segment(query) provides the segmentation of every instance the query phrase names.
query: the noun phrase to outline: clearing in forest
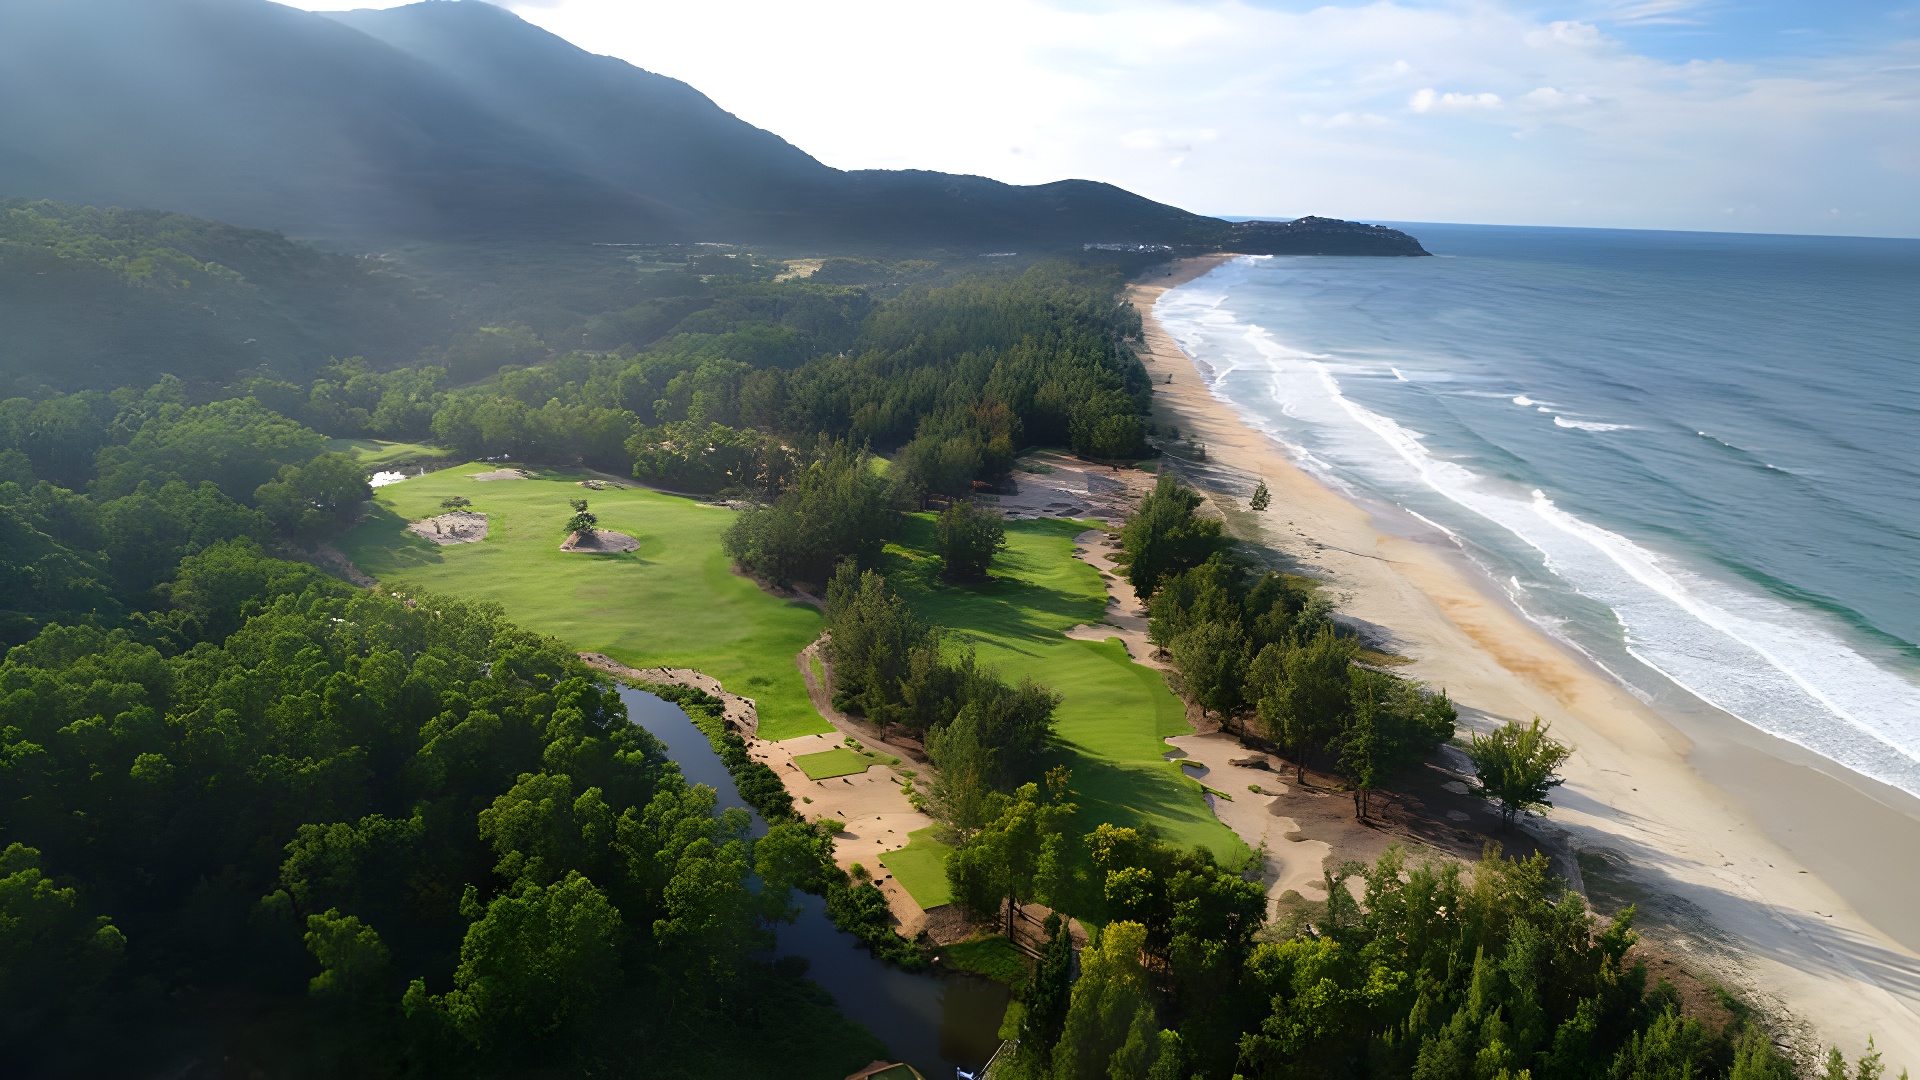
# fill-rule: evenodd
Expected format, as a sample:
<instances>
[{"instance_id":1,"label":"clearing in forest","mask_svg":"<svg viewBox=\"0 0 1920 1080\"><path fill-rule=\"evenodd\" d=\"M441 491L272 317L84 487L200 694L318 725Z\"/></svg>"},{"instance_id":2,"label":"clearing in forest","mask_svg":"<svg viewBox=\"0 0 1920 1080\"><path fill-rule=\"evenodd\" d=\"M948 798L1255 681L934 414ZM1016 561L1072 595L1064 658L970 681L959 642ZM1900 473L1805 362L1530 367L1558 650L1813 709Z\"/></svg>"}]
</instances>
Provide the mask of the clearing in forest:
<instances>
[{"instance_id":1,"label":"clearing in forest","mask_svg":"<svg viewBox=\"0 0 1920 1080\"><path fill-rule=\"evenodd\" d=\"M719 540L734 513L640 488L610 488L593 493L592 506L602 525L640 540L632 553L584 556L558 550L584 471L542 470L541 478L514 483L475 484L467 477L496 467L474 462L377 489L372 514L336 545L362 570L384 582L500 603L509 618L526 629L558 637L575 650L598 651L634 667L695 667L757 703L761 738L776 740L834 730L810 705L794 656L823 631L824 618L809 604L775 598L731 570ZM481 542L450 547L435 545L407 531L407 522L439 514L442 501L455 495L473 500L472 511L489 515L489 536Z\"/></svg>"},{"instance_id":2,"label":"clearing in forest","mask_svg":"<svg viewBox=\"0 0 1920 1080\"><path fill-rule=\"evenodd\" d=\"M1107 595L1097 571L1074 558L1073 537L1098 524L1055 519L1007 522L1008 548L993 559L988 583L952 586L939 579L933 516L919 513L908 518L902 542L888 546L883 570L891 583L925 620L949 628L950 646L971 643L979 660L1013 683L1028 676L1062 694L1057 726L1085 829L1105 821L1124 826L1150 825L1166 840L1182 847L1205 846L1227 865L1238 865L1251 855L1245 843L1213 815L1200 785L1167 760L1166 736L1191 734L1182 703L1168 690L1160 672L1133 663L1117 638L1093 642L1064 637L1067 628L1104 621Z\"/></svg>"}]
</instances>

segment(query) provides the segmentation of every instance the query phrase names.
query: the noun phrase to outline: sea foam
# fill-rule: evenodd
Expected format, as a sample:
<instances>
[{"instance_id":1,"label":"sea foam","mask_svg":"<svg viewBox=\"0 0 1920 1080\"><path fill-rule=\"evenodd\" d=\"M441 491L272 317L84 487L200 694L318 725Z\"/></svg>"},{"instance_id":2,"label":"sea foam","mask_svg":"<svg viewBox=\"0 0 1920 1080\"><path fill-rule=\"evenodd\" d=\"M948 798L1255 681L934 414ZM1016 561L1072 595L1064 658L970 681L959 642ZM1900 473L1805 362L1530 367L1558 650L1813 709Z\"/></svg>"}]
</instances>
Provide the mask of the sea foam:
<instances>
[{"instance_id":1,"label":"sea foam","mask_svg":"<svg viewBox=\"0 0 1920 1080\"><path fill-rule=\"evenodd\" d=\"M1163 295L1155 312L1178 342L1210 368L1209 389L1255 426L1273 436L1308 469L1350 493L1358 489L1400 500L1424 489L1531 548L1540 567L1574 592L1606 606L1616 623L1611 631L1628 653L1684 690L1750 724L1860 773L1920 796L1920 687L1862 655L1823 614L1727 581L1563 509L1544 492L1519 487L1428 451L1427 436L1357 402L1343 390L1340 376L1379 374L1379 370L1286 346L1263 326L1243 321L1225 305L1237 269L1229 265L1219 276ZM1510 595L1545 629L1564 622L1551 612L1531 610L1525 590ZM1557 427L1599 432L1631 427L1554 417ZM1440 526L1451 535L1472 537L1473 529ZM1539 406L1523 394L1513 404Z\"/></svg>"}]
</instances>

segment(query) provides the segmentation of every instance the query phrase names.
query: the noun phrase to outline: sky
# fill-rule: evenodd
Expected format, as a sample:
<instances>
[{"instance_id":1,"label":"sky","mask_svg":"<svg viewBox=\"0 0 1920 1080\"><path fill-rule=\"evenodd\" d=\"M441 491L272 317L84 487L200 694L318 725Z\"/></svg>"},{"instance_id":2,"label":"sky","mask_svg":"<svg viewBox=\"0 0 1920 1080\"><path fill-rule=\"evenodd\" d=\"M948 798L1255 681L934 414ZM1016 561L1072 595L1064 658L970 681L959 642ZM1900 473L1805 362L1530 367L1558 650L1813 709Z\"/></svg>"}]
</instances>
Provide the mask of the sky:
<instances>
[{"instance_id":1,"label":"sky","mask_svg":"<svg viewBox=\"0 0 1920 1080\"><path fill-rule=\"evenodd\" d=\"M1384 0L1324 3L1241 0L502 0L501 5L578 45L690 83L728 110L840 168L927 168L1030 184L1072 177L1102 180L1201 213L1229 216L1321 215L1360 219L1920 237L1920 0ZM309 9L397 5L393 0L298 0Z\"/></svg>"}]
</instances>

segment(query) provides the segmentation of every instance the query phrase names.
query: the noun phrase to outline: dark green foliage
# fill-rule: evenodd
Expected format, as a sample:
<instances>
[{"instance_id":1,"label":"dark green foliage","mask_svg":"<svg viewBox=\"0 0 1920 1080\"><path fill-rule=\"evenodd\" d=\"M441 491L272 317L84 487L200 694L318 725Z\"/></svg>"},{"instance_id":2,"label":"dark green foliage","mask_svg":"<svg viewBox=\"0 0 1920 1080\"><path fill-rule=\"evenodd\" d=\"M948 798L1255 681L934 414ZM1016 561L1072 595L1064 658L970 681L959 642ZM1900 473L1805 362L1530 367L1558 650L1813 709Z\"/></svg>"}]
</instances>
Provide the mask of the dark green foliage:
<instances>
[{"instance_id":1,"label":"dark green foliage","mask_svg":"<svg viewBox=\"0 0 1920 1080\"><path fill-rule=\"evenodd\" d=\"M253 502L284 536L307 541L322 539L349 526L371 494L365 471L350 455L324 452L303 465L283 465L277 479L261 485L253 494Z\"/></svg>"},{"instance_id":2,"label":"dark green foliage","mask_svg":"<svg viewBox=\"0 0 1920 1080\"><path fill-rule=\"evenodd\" d=\"M964 500L954 502L937 518L937 536L945 576L954 582L984 579L993 557L1007 545L1004 522L999 513Z\"/></svg>"},{"instance_id":3,"label":"dark green foliage","mask_svg":"<svg viewBox=\"0 0 1920 1080\"><path fill-rule=\"evenodd\" d=\"M969 831L946 864L946 875L956 898L979 918L1003 916L1010 936L1014 907L1028 902L1061 903L1069 869L1066 831L1073 821L1077 808L1065 799L1065 773L1051 779L1044 794L1038 784L1024 784L1010 796L995 795L990 798L987 819L982 827Z\"/></svg>"},{"instance_id":4,"label":"dark green foliage","mask_svg":"<svg viewBox=\"0 0 1920 1080\"><path fill-rule=\"evenodd\" d=\"M1271 506L1271 493L1262 479L1257 485L1249 500L1249 509L1258 512L1265 512Z\"/></svg>"},{"instance_id":5,"label":"dark green foliage","mask_svg":"<svg viewBox=\"0 0 1920 1080\"><path fill-rule=\"evenodd\" d=\"M1047 1060L1063 1029L1070 996L1073 962L1072 942L1064 919L1057 913L1049 913L1044 926L1047 939L1033 973L1024 989L1020 1034L1022 1052L1041 1061Z\"/></svg>"},{"instance_id":6,"label":"dark green foliage","mask_svg":"<svg viewBox=\"0 0 1920 1080\"><path fill-rule=\"evenodd\" d=\"M689 420L640 430L626 442L626 451L634 460L633 475L644 482L673 491L776 497L792 483L799 467L799 456L773 436L710 422L703 425Z\"/></svg>"},{"instance_id":7,"label":"dark green foliage","mask_svg":"<svg viewBox=\"0 0 1920 1080\"><path fill-rule=\"evenodd\" d=\"M588 501L584 499L569 500L574 512L563 527L563 532L580 534L584 537L591 537L597 526L597 517L588 510Z\"/></svg>"},{"instance_id":8,"label":"dark green foliage","mask_svg":"<svg viewBox=\"0 0 1920 1080\"><path fill-rule=\"evenodd\" d=\"M1006 685L990 670L977 667L970 650L950 659L942 649L942 630L923 623L875 571L861 571L850 561L843 563L828 586L828 612L832 633L828 646L836 707L853 710L884 727L897 724L926 735L936 766L946 771L945 759L952 759L955 775L941 779L934 795L949 807L978 806L982 793L969 785L983 783L1005 790L1033 773L1035 763L1050 743L1058 694L1027 679L1017 687Z\"/></svg>"},{"instance_id":9,"label":"dark green foliage","mask_svg":"<svg viewBox=\"0 0 1920 1080\"><path fill-rule=\"evenodd\" d=\"M924 970L928 962L922 949L895 933L892 913L884 893L868 879L857 877L852 879L830 881L826 889L826 902L828 914L838 928L853 934L869 947L876 956L910 971Z\"/></svg>"},{"instance_id":10,"label":"dark green foliage","mask_svg":"<svg viewBox=\"0 0 1920 1080\"><path fill-rule=\"evenodd\" d=\"M1549 736L1549 727L1536 716L1528 725L1514 720L1486 735L1474 734L1466 750L1478 774L1480 795L1500 805L1504 821L1510 825L1523 812L1551 807L1548 794L1563 781L1554 773L1573 751Z\"/></svg>"},{"instance_id":11,"label":"dark green foliage","mask_svg":"<svg viewBox=\"0 0 1920 1080\"><path fill-rule=\"evenodd\" d=\"M728 770L743 800L770 823L797 820L793 801L776 773L764 763L750 756L744 738L725 727L723 702L699 689L661 684L647 686L648 692L678 704L708 739Z\"/></svg>"},{"instance_id":12,"label":"dark green foliage","mask_svg":"<svg viewBox=\"0 0 1920 1080\"><path fill-rule=\"evenodd\" d=\"M875 563L896 516L886 503L885 484L872 471L869 454L845 442L830 445L812 465L800 471L793 484L774 505L741 513L722 538L724 549L743 569L781 585L797 581L822 583L844 558L866 567Z\"/></svg>"},{"instance_id":13,"label":"dark green foliage","mask_svg":"<svg viewBox=\"0 0 1920 1080\"><path fill-rule=\"evenodd\" d=\"M278 478L281 467L303 465L324 451L325 439L315 432L248 399L231 399L195 407L164 406L135 431L126 445L105 447L96 459L97 478L91 487L98 496L110 498L131 493L144 483L163 484L177 480L193 484L210 482L235 501L250 499L260 486Z\"/></svg>"},{"instance_id":14,"label":"dark green foliage","mask_svg":"<svg viewBox=\"0 0 1920 1080\"><path fill-rule=\"evenodd\" d=\"M258 376L238 382L234 389L259 401L264 406L334 437L372 436L398 440L426 437L446 379L446 369L439 366L406 367L384 373L374 371L362 357L331 361L307 387L270 376Z\"/></svg>"},{"instance_id":15,"label":"dark green foliage","mask_svg":"<svg viewBox=\"0 0 1920 1080\"><path fill-rule=\"evenodd\" d=\"M175 214L0 198L0 326L0 396L46 386L63 390L106 389L171 373L197 389L219 386L239 372L265 363L303 374L315 371L332 356L366 355L386 364L407 361L451 330L450 309L379 261L325 253L278 235Z\"/></svg>"},{"instance_id":16,"label":"dark green foliage","mask_svg":"<svg viewBox=\"0 0 1920 1080\"><path fill-rule=\"evenodd\" d=\"M1194 514L1202 499L1192 490L1181 485L1170 471L1161 471L1154 488L1123 527L1121 536L1129 583L1143 603L1153 596L1163 579L1200 565L1225 546L1220 521L1201 518Z\"/></svg>"},{"instance_id":17,"label":"dark green foliage","mask_svg":"<svg viewBox=\"0 0 1920 1080\"><path fill-rule=\"evenodd\" d=\"M239 994L274 1002L277 1054L324 1042L353 1073L519 1074L527 1062L568 1062L575 1072L630 1072L637 1048L735 1023L774 977L756 958L770 924L791 914L787 890L817 876L821 849L786 834L758 863L743 812L714 815L712 792L686 786L656 740L627 721L617 698L558 643L517 632L490 609L425 595L408 601L351 589L236 540L190 559L168 591L180 608L148 619L164 648L122 631L51 627L0 662L0 819L14 844L0 860L0 979L17 1059L72 1073L150 1069L167 1044L155 1034L234 1022L221 1003ZM841 1072L871 1055L848 1048Z\"/></svg>"}]
</instances>

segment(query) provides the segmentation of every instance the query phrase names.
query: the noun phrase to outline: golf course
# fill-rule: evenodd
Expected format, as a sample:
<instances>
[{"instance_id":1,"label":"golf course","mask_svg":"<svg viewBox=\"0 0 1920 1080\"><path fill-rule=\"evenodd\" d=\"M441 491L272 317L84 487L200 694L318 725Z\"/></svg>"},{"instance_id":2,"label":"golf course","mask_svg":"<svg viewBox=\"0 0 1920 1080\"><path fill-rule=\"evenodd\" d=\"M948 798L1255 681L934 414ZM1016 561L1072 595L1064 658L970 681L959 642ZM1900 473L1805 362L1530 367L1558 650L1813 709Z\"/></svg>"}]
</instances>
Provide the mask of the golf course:
<instances>
[{"instance_id":1,"label":"golf course","mask_svg":"<svg viewBox=\"0 0 1920 1080\"><path fill-rule=\"evenodd\" d=\"M470 478L497 467L473 462L377 489L372 513L337 544L360 569L387 584L497 602L518 625L562 639L576 650L601 652L627 665L696 668L757 703L761 737L773 741L834 730L811 706L794 656L823 631L824 617L809 604L774 597L731 570L719 539L733 514L692 500L634 487L587 490L576 483L593 475L584 471L542 470L532 479L479 482ZM479 543L438 545L406 531L407 522L441 514L444 499L471 499L471 510L488 515L488 537ZM560 551L572 499L587 499L601 526L639 539L639 550L619 555Z\"/></svg>"},{"instance_id":2,"label":"golf course","mask_svg":"<svg viewBox=\"0 0 1920 1080\"><path fill-rule=\"evenodd\" d=\"M719 542L733 512L639 487L582 488L586 471L541 470L528 479L474 480L497 466L474 462L379 488L372 513L337 544L358 567L384 583L498 602L516 623L636 667L695 667L757 703L761 738L774 741L833 730L811 706L794 657L824 629L823 615L807 603L775 597L733 572ZM1013 681L1030 677L1062 694L1057 731L1084 821L1148 827L1180 847L1203 846L1232 866L1248 857L1247 847L1211 813L1201 787L1164 758L1166 736L1187 733L1182 704L1168 691L1159 673L1131 662L1117 638L1099 642L1066 638L1063 630L1102 619L1107 595L1097 571L1073 558L1073 537L1094 524L1061 520L1009 522L1008 547L995 558L988 582L957 586L940 580L931 515L907 515L899 542L887 546L880 569L923 618L950 629L949 645L973 648L979 660ZM560 551L572 499L586 498L601 527L635 537L639 549L619 555ZM406 530L407 523L441 514L444 502L460 497L487 516L487 537L475 543L436 544ZM849 751L835 751L803 765L816 779L866 767Z\"/></svg>"}]
</instances>

